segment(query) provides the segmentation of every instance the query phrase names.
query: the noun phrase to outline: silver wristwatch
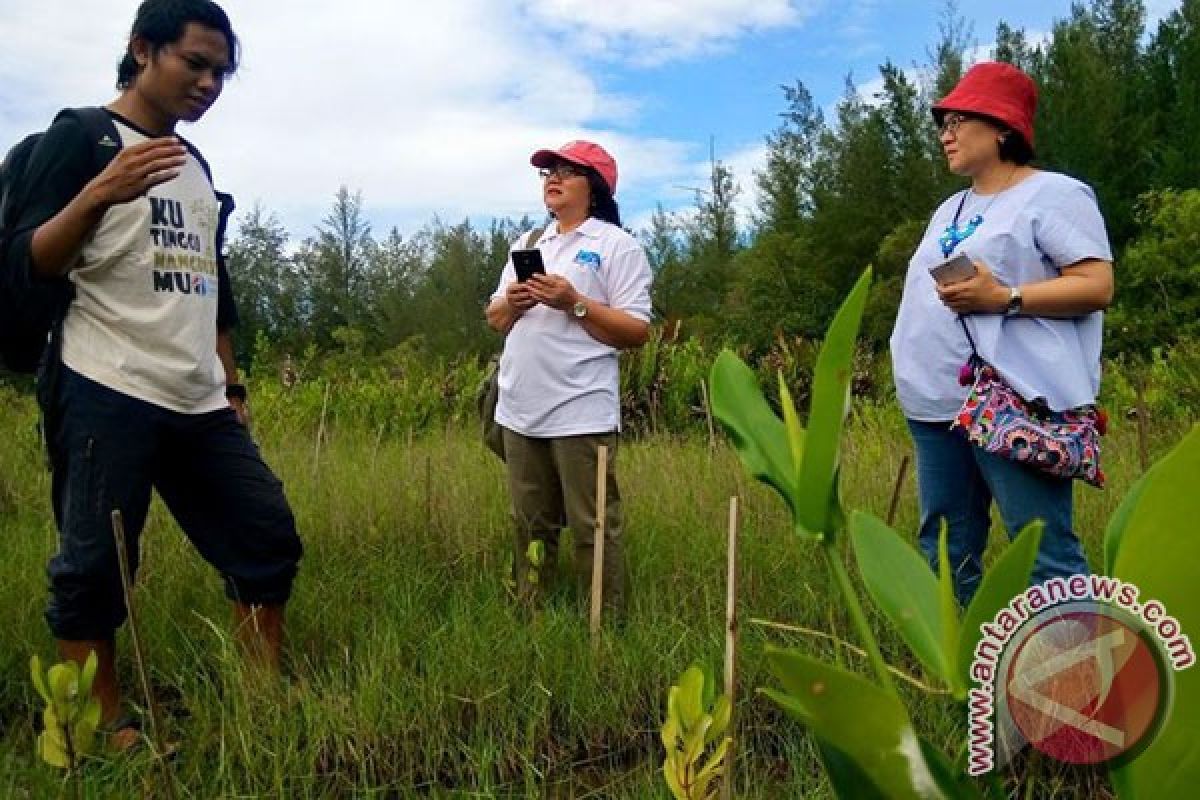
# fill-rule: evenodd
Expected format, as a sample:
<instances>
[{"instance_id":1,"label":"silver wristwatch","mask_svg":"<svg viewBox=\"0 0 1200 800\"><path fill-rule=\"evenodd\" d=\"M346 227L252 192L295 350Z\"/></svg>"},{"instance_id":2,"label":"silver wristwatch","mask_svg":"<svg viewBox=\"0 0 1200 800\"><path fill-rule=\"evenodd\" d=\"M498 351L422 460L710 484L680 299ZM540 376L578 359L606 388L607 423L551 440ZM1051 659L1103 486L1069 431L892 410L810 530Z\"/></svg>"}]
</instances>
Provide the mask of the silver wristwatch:
<instances>
[{"instance_id":1,"label":"silver wristwatch","mask_svg":"<svg viewBox=\"0 0 1200 800\"><path fill-rule=\"evenodd\" d=\"M1005 311L1005 316L1017 316L1023 311L1023 296L1019 286L1010 287L1008 302Z\"/></svg>"}]
</instances>

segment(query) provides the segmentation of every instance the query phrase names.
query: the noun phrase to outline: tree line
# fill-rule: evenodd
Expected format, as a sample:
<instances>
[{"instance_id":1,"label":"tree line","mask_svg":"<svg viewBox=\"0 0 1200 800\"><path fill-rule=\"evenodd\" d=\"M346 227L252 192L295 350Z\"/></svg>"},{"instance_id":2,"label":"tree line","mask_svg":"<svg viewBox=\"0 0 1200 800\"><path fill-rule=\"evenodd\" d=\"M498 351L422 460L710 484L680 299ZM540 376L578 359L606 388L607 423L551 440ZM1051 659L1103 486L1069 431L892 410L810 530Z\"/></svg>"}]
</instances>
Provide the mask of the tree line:
<instances>
[{"instance_id":1,"label":"tree line","mask_svg":"<svg viewBox=\"0 0 1200 800\"><path fill-rule=\"evenodd\" d=\"M863 333L872 348L886 347L907 264L938 202L967 184L947 171L928 107L957 83L976 51L974 34L951 0L942 11L938 41L929 49L927 63L907 69L888 61L880 66L881 89L865 98L850 79L829 120L801 81L782 88L780 124L766 135L766 164L754 177L759 201L747 219L737 213L740 188L727 165L713 161L709 184L686 213L657 210L640 236L655 272L654 309L670 330L737 345L752 355L766 352L779 337L819 338L842 297L868 263L877 271ZM1108 319L1108 354L1138 356L1200 333L1200 0L1187 0L1149 31L1142 0L1094 0L1077 4L1041 39L1001 21L988 57L1013 63L1032 74L1040 89L1036 165L1068 173L1090 184L1097 192L1116 256L1117 299ZM394 229L377 239L365 218L361 195L342 186L323 222L295 248L275 216L260 207L249 211L227 248L242 320L238 342L243 355L305 351L373 355L401 346L440 359L486 356L500 345L483 322L482 309L498 280L511 240L535 221L498 218L485 227L435 220L407 238Z\"/></svg>"}]
</instances>

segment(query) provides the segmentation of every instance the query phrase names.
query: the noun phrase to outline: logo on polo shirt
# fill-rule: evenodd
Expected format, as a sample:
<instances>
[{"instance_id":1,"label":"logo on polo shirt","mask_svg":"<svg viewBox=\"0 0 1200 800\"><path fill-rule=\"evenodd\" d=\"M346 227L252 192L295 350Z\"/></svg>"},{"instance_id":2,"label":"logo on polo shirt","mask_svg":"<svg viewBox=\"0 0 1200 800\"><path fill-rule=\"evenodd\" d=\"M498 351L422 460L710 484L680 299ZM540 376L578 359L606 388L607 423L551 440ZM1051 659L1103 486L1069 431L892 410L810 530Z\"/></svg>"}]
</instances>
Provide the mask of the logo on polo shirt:
<instances>
[{"instance_id":1,"label":"logo on polo shirt","mask_svg":"<svg viewBox=\"0 0 1200 800\"><path fill-rule=\"evenodd\" d=\"M600 268L602 261L601 257L597 252L586 250L579 250L574 258L575 263L588 267L595 271Z\"/></svg>"}]
</instances>

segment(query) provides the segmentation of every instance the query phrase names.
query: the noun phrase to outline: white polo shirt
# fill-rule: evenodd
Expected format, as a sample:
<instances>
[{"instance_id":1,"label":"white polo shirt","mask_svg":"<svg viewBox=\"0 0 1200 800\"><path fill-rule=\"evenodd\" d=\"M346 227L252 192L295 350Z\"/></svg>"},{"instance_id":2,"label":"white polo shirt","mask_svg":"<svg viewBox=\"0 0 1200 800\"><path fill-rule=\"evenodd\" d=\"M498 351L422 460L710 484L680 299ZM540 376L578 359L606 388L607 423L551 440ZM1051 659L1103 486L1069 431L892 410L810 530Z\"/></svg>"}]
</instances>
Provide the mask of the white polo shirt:
<instances>
[{"instance_id":1,"label":"white polo shirt","mask_svg":"<svg viewBox=\"0 0 1200 800\"><path fill-rule=\"evenodd\" d=\"M521 315L507 335L499 371L499 396L495 417L496 422L522 435L539 438L613 432L620 429L618 350L593 338L572 314L540 304ZM563 275L584 296L648 322L651 315L650 288L653 274L639 241L619 227L591 217L573 231L560 235L555 224L546 230L536 244L542 255L547 273ZM492 299L503 297L508 284L517 278L510 256ZM524 236L517 241L527 247Z\"/></svg>"}]
</instances>

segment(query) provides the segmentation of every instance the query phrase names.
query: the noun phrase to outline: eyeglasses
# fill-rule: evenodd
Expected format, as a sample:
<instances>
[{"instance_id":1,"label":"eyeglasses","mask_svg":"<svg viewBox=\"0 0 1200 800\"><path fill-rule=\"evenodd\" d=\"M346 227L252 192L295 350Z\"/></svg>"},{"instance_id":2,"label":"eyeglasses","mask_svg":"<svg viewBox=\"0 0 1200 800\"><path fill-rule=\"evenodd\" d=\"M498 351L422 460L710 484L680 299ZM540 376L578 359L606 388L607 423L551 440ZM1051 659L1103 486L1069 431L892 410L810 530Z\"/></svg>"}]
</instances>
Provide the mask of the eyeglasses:
<instances>
[{"instance_id":1,"label":"eyeglasses","mask_svg":"<svg viewBox=\"0 0 1200 800\"><path fill-rule=\"evenodd\" d=\"M584 167L567 163L559 163L551 167L538 169L538 174L542 180L546 180L553 176L563 180L573 177L586 177L588 170Z\"/></svg>"},{"instance_id":2,"label":"eyeglasses","mask_svg":"<svg viewBox=\"0 0 1200 800\"><path fill-rule=\"evenodd\" d=\"M940 135L950 134L957 135L958 129L963 123L974 119L974 117L958 113L949 113L944 116L941 123L938 127L938 131Z\"/></svg>"}]
</instances>

